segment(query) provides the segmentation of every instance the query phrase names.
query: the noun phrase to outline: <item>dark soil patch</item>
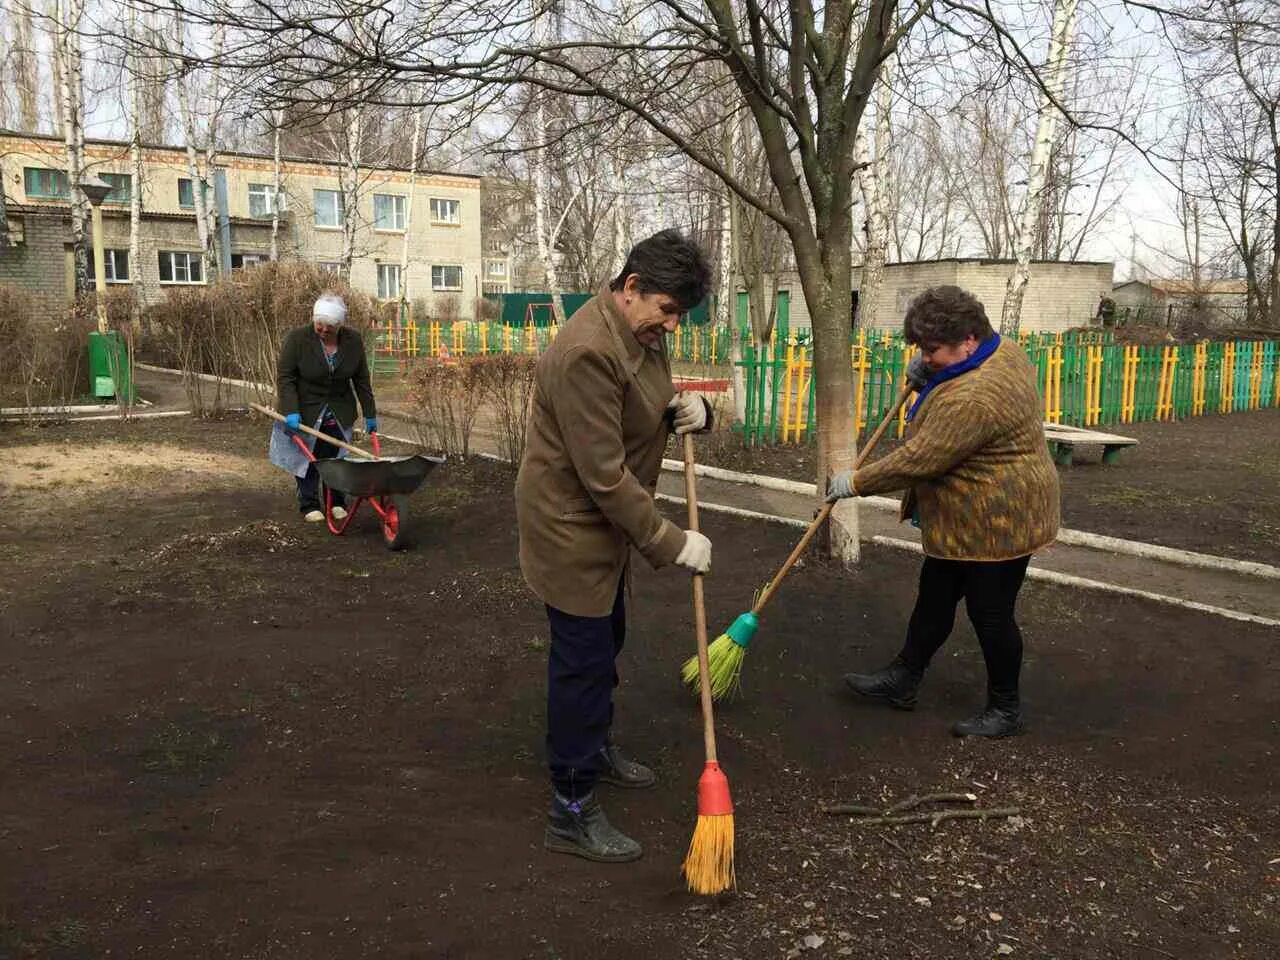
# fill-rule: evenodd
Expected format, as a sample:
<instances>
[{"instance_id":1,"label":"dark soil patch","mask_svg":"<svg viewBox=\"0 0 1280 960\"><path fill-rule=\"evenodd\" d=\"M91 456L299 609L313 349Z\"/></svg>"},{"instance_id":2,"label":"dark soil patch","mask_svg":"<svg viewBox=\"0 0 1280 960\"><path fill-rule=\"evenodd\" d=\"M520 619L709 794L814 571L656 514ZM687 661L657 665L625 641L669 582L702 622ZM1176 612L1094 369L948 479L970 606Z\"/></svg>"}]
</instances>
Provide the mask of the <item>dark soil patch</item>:
<instances>
[{"instance_id":1,"label":"dark soil patch","mask_svg":"<svg viewBox=\"0 0 1280 960\"><path fill-rule=\"evenodd\" d=\"M1138 444L1121 453L1117 464L1102 465L1100 448L1077 448L1075 465L1061 468L1063 525L1076 529L1244 559L1280 563L1280 409L1194 418L1178 423L1141 423L1105 429L1140 440ZM812 482L816 471L816 448L810 445L745 448L725 443L700 445L699 457L706 464ZM872 455L873 460L894 448L898 441L886 440Z\"/></svg>"},{"instance_id":2,"label":"dark soil patch","mask_svg":"<svg viewBox=\"0 0 1280 960\"><path fill-rule=\"evenodd\" d=\"M287 481L183 489L162 477L47 505L38 498L0 518L0 578L23 587L9 596L0 628L0 767L6 774L0 798L0 957L614 957L999 957L1270 957L1280 935L1276 773L1280 681L1272 632L1157 606L1030 585L1023 606L1030 736L1003 744L954 742L945 728L980 702L984 669L967 625L939 657L914 714L855 703L841 691L840 673L881 663L896 649L914 592L915 561L874 548L852 575L807 563L779 594L747 663L744 696L719 712L720 750L737 806L739 894L701 901L684 893L677 870L692 828L702 739L693 702L677 685L677 667L692 647L685 577L638 568L616 725L620 741L659 773L657 790L607 795L611 816L647 846L640 863L610 869L542 851L544 614L519 581L509 473L480 463L443 467L413 500L421 544L413 553L387 553L367 516L343 539L296 521ZM718 552L708 591L712 623L728 623L791 545L793 530L712 516L705 523ZM873 830L818 813L820 801L883 803L931 790L973 791L983 806L1020 805L1018 820ZM124 429L129 443L163 440L260 454L261 428L155 421Z\"/></svg>"}]
</instances>

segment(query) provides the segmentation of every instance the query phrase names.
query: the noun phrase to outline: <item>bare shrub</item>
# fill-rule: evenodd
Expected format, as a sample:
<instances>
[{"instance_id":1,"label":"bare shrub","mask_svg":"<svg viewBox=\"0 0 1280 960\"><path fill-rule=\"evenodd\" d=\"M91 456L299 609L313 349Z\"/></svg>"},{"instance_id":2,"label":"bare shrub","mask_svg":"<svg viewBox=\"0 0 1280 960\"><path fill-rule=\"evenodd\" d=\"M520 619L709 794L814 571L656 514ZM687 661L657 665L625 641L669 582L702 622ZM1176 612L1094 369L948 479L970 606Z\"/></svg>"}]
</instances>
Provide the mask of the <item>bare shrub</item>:
<instances>
[{"instance_id":1,"label":"bare shrub","mask_svg":"<svg viewBox=\"0 0 1280 960\"><path fill-rule=\"evenodd\" d=\"M468 456L470 452L470 438L484 397L479 385L479 361L486 358L472 358L454 362L444 362L428 358L414 365L408 376L408 398L421 444L452 456Z\"/></svg>"},{"instance_id":2,"label":"bare shrub","mask_svg":"<svg viewBox=\"0 0 1280 960\"><path fill-rule=\"evenodd\" d=\"M460 297L453 295L439 295L435 297L431 318L443 325L449 325L461 319L461 302Z\"/></svg>"},{"instance_id":3,"label":"bare shrub","mask_svg":"<svg viewBox=\"0 0 1280 960\"><path fill-rule=\"evenodd\" d=\"M0 285L0 392L6 401L28 406L66 404L87 392L87 338L95 323L83 310L75 310L60 302L47 300L15 287Z\"/></svg>"},{"instance_id":4,"label":"bare shrub","mask_svg":"<svg viewBox=\"0 0 1280 960\"><path fill-rule=\"evenodd\" d=\"M524 355L500 355L476 357L477 369L480 373L481 390L493 413L500 455L515 465L522 459L527 437L528 412L534 392L537 358Z\"/></svg>"},{"instance_id":5,"label":"bare shrub","mask_svg":"<svg viewBox=\"0 0 1280 960\"><path fill-rule=\"evenodd\" d=\"M474 316L477 321L493 321L499 319L501 315L501 308L499 303L485 297L477 297L474 302Z\"/></svg>"},{"instance_id":6,"label":"bare shrub","mask_svg":"<svg viewBox=\"0 0 1280 960\"><path fill-rule=\"evenodd\" d=\"M145 355L182 370L192 410L200 414L220 412L228 397L226 380L245 380L261 402L272 403L275 390L276 365L281 343L291 329L309 323L313 303L322 292L331 291L343 297L348 307L347 324L369 335L381 317L379 305L369 295L360 292L312 263L270 263L203 286L170 291L166 301L144 312Z\"/></svg>"}]
</instances>

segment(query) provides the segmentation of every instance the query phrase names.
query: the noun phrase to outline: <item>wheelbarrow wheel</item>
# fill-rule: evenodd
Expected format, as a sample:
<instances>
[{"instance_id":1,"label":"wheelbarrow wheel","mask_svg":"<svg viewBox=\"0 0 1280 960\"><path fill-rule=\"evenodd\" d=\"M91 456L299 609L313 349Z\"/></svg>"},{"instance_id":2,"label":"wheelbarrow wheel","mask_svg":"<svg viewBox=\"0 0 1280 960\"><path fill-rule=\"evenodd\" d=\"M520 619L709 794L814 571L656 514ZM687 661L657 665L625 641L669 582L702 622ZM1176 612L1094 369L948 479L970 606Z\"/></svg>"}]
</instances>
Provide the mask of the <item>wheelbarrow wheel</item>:
<instances>
[{"instance_id":1,"label":"wheelbarrow wheel","mask_svg":"<svg viewBox=\"0 0 1280 960\"><path fill-rule=\"evenodd\" d=\"M411 545L408 529L408 497L400 495L392 495L382 497L383 514L382 519L382 530L384 541L389 549L395 551L402 550Z\"/></svg>"}]
</instances>

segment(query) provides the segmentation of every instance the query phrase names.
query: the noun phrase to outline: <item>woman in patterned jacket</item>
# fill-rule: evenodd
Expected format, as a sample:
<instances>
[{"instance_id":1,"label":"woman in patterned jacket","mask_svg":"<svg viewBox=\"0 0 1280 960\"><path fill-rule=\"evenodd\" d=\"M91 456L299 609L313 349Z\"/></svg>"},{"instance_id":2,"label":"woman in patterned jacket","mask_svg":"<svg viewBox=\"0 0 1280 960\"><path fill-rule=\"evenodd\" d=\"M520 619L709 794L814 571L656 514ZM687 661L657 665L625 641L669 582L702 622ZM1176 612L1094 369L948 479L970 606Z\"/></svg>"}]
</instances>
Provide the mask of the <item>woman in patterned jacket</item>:
<instances>
[{"instance_id":1,"label":"woman in patterned jacket","mask_svg":"<svg viewBox=\"0 0 1280 960\"><path fill-rule=\"evenodd\" d=\"M1017 344L994 333L980 301L957 286L938 286L925 291L910 304L904 322L905 339L921 349L907 373L919 392L910 412L906 441L896 450L853 474L845 470L831 479L829 500L904 490L901 517L920 525L925 558L904 646L891 664L876 673L846 675L845 680L856 693L905 709L914 708L918 685L931 658L951 634L957 603L963 598L982 649L989 676L986 709L951 728L957 736L1005 737L1023 732L1018 685L1023 645L1014 609L1031 555L1054 541L1060 518L1059 482L1044 436L1034 367Z\"/></svg>"}]
</instances>

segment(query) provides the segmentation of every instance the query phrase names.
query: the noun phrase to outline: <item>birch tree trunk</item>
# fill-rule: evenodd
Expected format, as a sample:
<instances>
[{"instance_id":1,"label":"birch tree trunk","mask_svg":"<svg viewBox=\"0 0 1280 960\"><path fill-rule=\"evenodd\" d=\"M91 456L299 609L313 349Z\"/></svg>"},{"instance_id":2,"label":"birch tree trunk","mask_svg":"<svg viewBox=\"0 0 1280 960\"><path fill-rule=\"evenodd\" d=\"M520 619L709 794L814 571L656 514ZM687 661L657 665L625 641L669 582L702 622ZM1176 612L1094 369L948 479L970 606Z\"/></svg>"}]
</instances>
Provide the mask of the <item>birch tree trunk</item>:
<instances>
[{"instance_id":1,"label":"birch tree trunk","mask_svg":"<svg viewBox=\"0 0 1280 960\"><path fill-rule=\"evenodd\" d=\"M273 263L279 260L280 207L283 195L281 152L281 128L283 121L283 111L278 109L273 114L273 192L270 243L270 257Z\"/></svg>"},{"instance_id":2,"label":"birch tree trunk","mask_svg":"<svg viewBox=\"0 0 1280 960\"><path fill-rule=\"evenodd\" d=\"M197 129L188 72L183 71L175 81L183 127L183 136L190 180L192 185L193 204L201 259L201 275L208 282L212 250L207 203L208 189L201 171L197 147ZM176 48L181 59L184 47L182 18L176 15L174 25Z\"/></svg>"},{"instance_id":3,"label":"birch tree trunk","mask_svg":"<svg viewBox=\"0 0 1280 960\"><path fill-rule=\"evenodd\" d=\"M64 112L63 99L64 81L62 56L60 50L60 14L63 0L45 0L43 14L50 24L49 33L51 52L51 89L50 93L51 107L51 124L54 134L61 138L64 132L63 117Z\"/></svg>"},{"instance_id":4,"label":"birch tree trunk","mask_svg":"<svg viewBox=\"0 0 1280 960\"><path fill-rule=\"evenodd\" d=\"M213 51L213 67L210 75L208 93L209 110L203 147L205 176L209 179L209 186L205 193L204 209L207 220L207 232L210 254L217 272L229 268L229 251L224 251L220 226L219 207L217 199L219 191L214 179L216 175L217 148L220 132L220 115L222 98L221 81L221 57L225 42L225 25L219 23L214 36Z\"/></svg>"},{"instance_id":5,"label":"birch tree trunk","mask_svg":"<svg viewBox=\"0 0 1280 960\"><path fill-rule=\"evenodd\" d=\"M549 177L547 168L545 144L547 139L547 124L545 110L545 91L537 90L534 95L538 97L536 112L536 145L533 155L534 170L535 230L539 257L543 265L547 285L552 301L554 324L559 325L565 323L565 316L555 257L554 237L550 236L547 229ZM549 5L540 9L536 0L534 4L535 26L535 42L544 46L549 38L551 15Z\"/></svg>"},{"instance_id":6,"label":"birch tree trunk","mask_svg":"<svg viewBox=\"0 0 1280 960\"><path fill-rule=\"evenodd\" d=\"M1016 245L1016 264L1007 284L1000 328L1002 335L1016 337L1020 329L1021 309L1030 272L1030 263L1043 203L1048 171L1060 109L1055 101L1060 103L1065 89L1078 0L1055 0L1054 16L1044 79L1045 90L1041 92L1037 133L1030 160L1026 191L1020 217Z\"/></svg>"},{"instance_id":7,"label":"birch tree trunk","mask_svg":"<svg viewBox=\"0 0 1280 960\"><path fill-rule=\"evenodd\" d=\"M731 387L735 422L745 422L745 388L741 356L741 341L735 320L736 286L734 279L734 267L737 262L737 226L735 208L738 200L731 189L724 187L720 243L721 258L718 297L721 315L715 320L724 324L726 332L730 339ZM730 117L722 134L722 147L725 167L730 176L735 176L738 133L736 118Z\"/></svg>"},{"instance_id":8,"label":"birch tree trunk","mask_svg":"<svg viewBox=\"0 0 1280 960\"><path fill-rule=\"evenodd\" d=\"M29 133L36 132L39 127L39 95L38 62L35 49L35 35L32 10L26 3L20 3L11 8L11 15L14 19L13 29L15 37L12 52L12 62L13 78L16 89L19 122L21 131Z\"/></svg>"},{"instance_id":9,"label":"birch tree trunk","mask_svg":"<svg viewBox=\"0 0 1280 960\"><path fill-rule=\"evenodd\" d=\"M862 172L864 207L868 220L868 232L866 252L863 263L858 305L860 327L874 328L880 319L880 298L888 247L888 224L887 209L889 189L890 154L892 149L891 109L892 103L892 77L897 58L891 56L882 66L877 81L876 104L875 155L873 162L869 160L865 137L858 138L861 142L860 164L869 163Z\"/></svg>"},{"instance_id":10,"label":"birch tree trunk","mask_svg":"<svg viewBox=\"0 0 1280 960\"><path fill-rule=\"evenodd\" d=\"M89 211L88 201L78 184L83 178L84 158L83 103L79 29L83 11L83 0L58 0L56 7L54 54L61 82L59 110L66 155L66 170L70 205L76 300L88 291L88 252L85 224Z\"/></svg>"},{"instance_id":11,"label":"birch tree trunk","mask_svg":"<svg viewBox=\"0 0 1280 960\"><path fill-rule=\"evenodd\" d=\"M361 108L356 104L350 108L345 133L347 147L342 178L342 248L340 264L340 277L349 284L355 252L356 233L359 220L360 167L362 156L363 118Z\"/></svg>"},{"instance_id":12,"label":"birch tree trunk","mask_svg":"<svg viewBox=\"0 0 1280 960\"><path fill-rule=\"evenodd\" d=\"M414 123L411 144L409 193L406 203L404 230L401 254L399 284L399 319L403 324L407 311L408 295L407 274L409 262L410 240L419 152L422 128L422 108L414 107Z\"/></svg>"},{"instance_id":13,"label":"birch tree trunk","mask_svg":"<svg viewBox=\"0 0 1280 960\"><path fill-rule=\"evenodd\" d=\"M139 320L144 291L141 269L141 224L144 169L141 144L143 84L138 54L138 44L136 12L131 12L128 36L129 49L127 54L129 78L131 141L130 146L131 167L129 273L134 292L132 307L132 318L135 323Z\"/></svg>"}]
</instances>

